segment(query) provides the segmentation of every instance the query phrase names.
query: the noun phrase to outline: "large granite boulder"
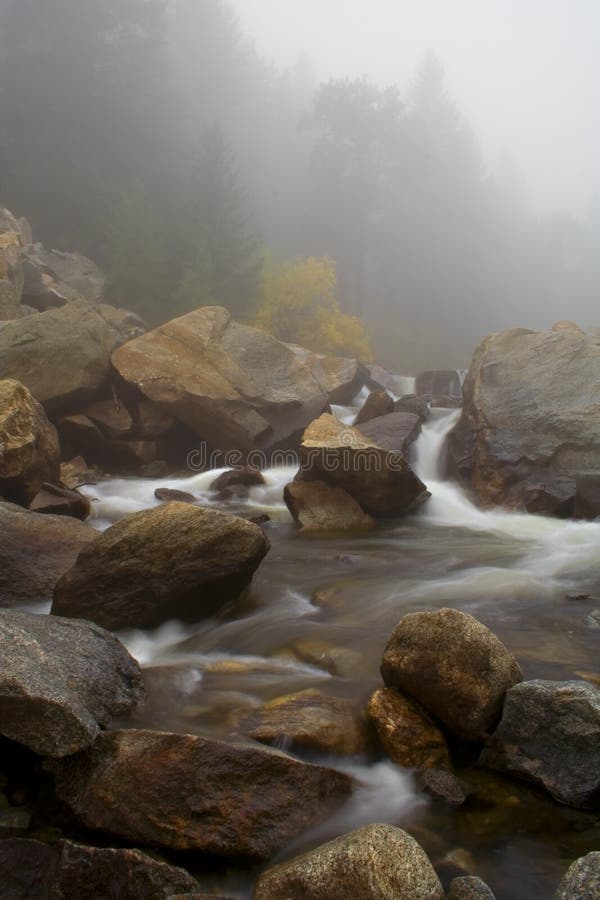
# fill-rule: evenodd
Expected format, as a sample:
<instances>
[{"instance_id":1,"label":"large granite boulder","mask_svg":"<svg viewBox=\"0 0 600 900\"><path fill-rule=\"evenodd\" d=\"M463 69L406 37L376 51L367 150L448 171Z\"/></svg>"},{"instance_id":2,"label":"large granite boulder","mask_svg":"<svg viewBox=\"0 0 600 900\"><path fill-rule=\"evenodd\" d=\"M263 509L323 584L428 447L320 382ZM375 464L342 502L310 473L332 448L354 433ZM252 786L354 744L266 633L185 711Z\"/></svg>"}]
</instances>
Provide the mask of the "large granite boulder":
<instances>
[{"instance_id":1,"label":"large granite boulder","mask_svg":"<svg viewBox=\"0 0 600 900\"><path fill-rule=\"evenodd\" d=\"M571 865L561 882L553 900L597 900L600 896L600 851L593 851L578 859Z\"/></svg>"},{"instance_id":2,"label":"large granite boulder","mask_svg":"<svg viewBox=\"0 0 600 900\"><path fill-rule=\"evenodd\" d=\"M149 731L128 730L102 733L90 749L67 759L48 761L47 766L54 773L56 794L69 807L78 822L88 829L99 830L129 841L181 850L195 850L219 857L259 861L266 860L305 829L321 821L351 793L352 781L348 776L327 768L306 764L271 749L216 741L195 736Z\"/></svg>"},{"instance_id":3,"label":"large granite boulder","mask_svg":"<svg viewBox=\"0 0 600 900\"><path fill-rule=\"evenodd\" d=\"M322 481L334 487L341 487L356 500L364 511L375 517L388 517L399 516L411 511L423 500L429 496L426 487L414 473L402 455L385 449L363 435L361 430L345 425L332 415L324 414L307 428L303 436L300 451L301 468L296 480L305 481Z\"/></svg>"},{"instance_id":4,"label":"large granite boulder","mask_svg":"<svg viewBox=\"0 0 600 900\"><path fill-rule=\"evenodd\" d=\"M253 895L254 900L344 900L353 897L362 900L443 900L444 894L441 884L423 849L409 834L392 825L372 824L343 835L296 858L268 869L258 878Z\"/></svg>"},{"instance_id":5,"label":"large granite boulder","mask_svg":"<svg viewBox=\"0 0 600 900\"><path fill-rule=\"evenodd\" d=\"M407 455L412 445L421 434L422 421L419 416L411 412L395 411L395 412L374 418L359 426L360 432L367 438L386 450Z\"/></svg>"},{"instance_id":6,"label":"large granite boulder","mask_svg":"<svg viewBox=\"0 0 600 900\"><path fill-rule=\"evenodd\" d=\"M27 245L23 251L23 264L24 280L22 300L24 304L41 312L51 308L63 306L72 301L82 299L95 304L100 303L104 292L105 278L97 265L80 254L45 249L41 243Z\"/></svg>"},{"instance_id":7,"label":"large granite boulder","mask_svg":"<svg viewBox=\"0 0 600 900\"><path fill-rule=\"evenodd\" d=\"M74 563L81 549L96 538L98 534L94 528L79 521L61 516L38 514L9 503L0 503L0 608L51 603L56 583Z\"/></svg>"},{"instance_id":8,"label":"large granite boulder","mask_svg":"<svg viewBox=\"0 0 600 900\"><path fill-rule=\"evenodd\" d=\"M534 680L516 685L507 693L501 722L481 755L482 765L532 781L544 788L559 802L579 808L600 808L600 689L585 681L556 682L540 680Z\"/></svg>"},{"instance_id":9,"label":"large granite boulder","mask_svg":"<svg viewBox=\"0 0 600 900\"><path fill-rule=\"evenodd\" d=\"M82 549L74 565L56 585L52 614L87 619L111 629L155 627L167 619L194 621L210 616L220 606L237 598L248 585L270 545L261 528L243 519L211 509L178 502L173 502L128 516L98 536L96 540Z\"/></svg>"},{"instance_id":10,"label":"large granite boulder","mask_svg":"<svg viewBox=\"0 0 600 900\"><path fill-rule=\"evenodd\" d=\"M113 349L141 330L135 318L131 319L123 312L107 305L94 305L84 300L78 300L57 309L52 309L0 325L0 378L14 378L24 384L51 415L92 399L108 379L111 371L110 358Z\"/></svg>"},{"instance_id":11,"label":"large granite boulder","mask_svg":"<svg viewBox=\"0 0 600 900\"><path fill-rule=\"evenodd\" d=\"M48 420L41 405L23 384L11 379L0 381L0 498L26 506L32 501L44 483L58 480L60 475L60 449L56 430Z\"/></svg>"},{"instance_id":12,"label":"large granite boulder","mask_svg":"<svg viewBox=\"0 0 600 900\"><path fill-rule=\"evenodd\" d=\"M114 636L93 624L0 609L0 733L9 739L25 745L40 755L60 757L76 753L90 746L103 728L115 717L128 712L141 697L141 673L137 664Z\"/></svg>"},{"instance_id":13,"label":"large granite boulder","mask_svg":"<svg viewBox=\"0 0 600 900\"><path fill-rule=\"evenodd\" d=\"M388 756L396 763L406 768L426 769L450 766L450 758L448 748L444 734L423 708L416 701L393 688L379 688L372 696L367 707L367 714L374 726L380 741Z\"/></svg>"},{"instance_id":14,"label":"large granite boulder","mask_svg":"<svg viewBox=\"0 0 600 900\"><path fill-rule=\"evenodd\" d=\"M118 349L113 355L113 364L125 381L137 387L146 398L164 407L213 448L249 450L256 447L268 448L299 432L330 403L350 400L361 385L361 369L355 360L324 357L283 343L265 332L234 321L228 311L219 307L205 307L169 322Z\"/></svg>"},{"instance_id":15,"label":"large granite boulder","mask_svg":"<svg viewBox=\"0 0 600 900\"><path fill-rule=\"evenodd\" d=\"M374 521L346 491L339 487L333 487L321 481L295 481L284 487L284 500L301 533L307 534L357 532L368 530L374 527Z\"/></svg>"},{"instance_id":16,"label":"large granite boulder","mask_svg":"<svg viewBox=\"0 0 600 900\"><path fill-rule=\"evenodd\" d=\"M455 735L466 740L479 740L490 734L499 720L506 691L522 679L521 671L515 659L501 642L488 628L468 614L452 609L441 609L436 611L413 613L405 616L396 627L384 652L381 669L384 682L412 696Z\"/></svg>"},{"instance_id":17,"label":"large granite boulder","mask_svg":"<svg viewBox=\"0 0 600 900\"><path fill-rule=\"evenodd\" d=\"M174 892L196 892L199 888L198 882L185 870L168 864L136 849L115 849L107 847L91 847L65 840L52 845L29 839L8 839L0 842L0 866L3 895L11 900L75 900L79 898L118 898L124 900L163 900Z\"/></svg>"},{"instance_id":18,"label":"large granite boulder","mask_svg":"<svg viewBox=\"0 0 600 900\"><path fill-rule=\"evenodd\" d=\"M448 459L451 469L484 506L501 505L549 515L569 516L573 514L577 478L581 473L600 474L600 422L597 386L600 373L600 338L575 330L533 332L522 328L489 335L476 350L464 388L464 407L461 419L449 437Z\"/></svg>"}]
</instances>

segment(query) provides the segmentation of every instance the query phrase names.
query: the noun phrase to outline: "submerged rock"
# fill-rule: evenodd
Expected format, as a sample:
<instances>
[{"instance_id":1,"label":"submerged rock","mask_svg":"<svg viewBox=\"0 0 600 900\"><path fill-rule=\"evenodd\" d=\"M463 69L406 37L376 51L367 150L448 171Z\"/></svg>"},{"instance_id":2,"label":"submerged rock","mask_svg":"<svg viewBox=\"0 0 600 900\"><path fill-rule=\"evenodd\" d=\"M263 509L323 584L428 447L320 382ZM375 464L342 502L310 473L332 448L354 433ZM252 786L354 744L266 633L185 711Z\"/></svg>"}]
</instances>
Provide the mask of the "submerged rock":
<instances>
[{"instance_id":1,"label":"submerged rock","mask_svg":"<svg viewBox=\"0 0 600 900\"><path fill-rule=\"evenodd\" d=\"M579 808L600 808L600 689L587 682L581 681L558 682L535 680L518 684L508 691L500 724L482 754L480 761L482 765L532 781L543 787L559 802Z\"/></svg>"},{"instance_id":2,"label":"submerged rock","mask_svg":"<svg viewBox=\"0 0 600 900\"><path fill-rule=\"evenodd\" d=\"M575 861L570 867L561 882L555 896L554 900L597 900L600 896L600 852L593 851Z\"/></svg>"},{"instance_id":3,"label":"submerged rock","mask_svg":"<svg viewBox=\"0 0 600 900\"><path fill-rule=\"evenodd\" d=\"M0 608L35 604L50 603L57 582L73 564L82 548L97 538L98 532L90 526L71 518L51 515L40 515L9 503L0 503Z\"/></svg>"},{"instance_id":4,"label":"submerged rock","mask_svg":"<svg viewBox=\"0 0 600 900\"><path fill-rule=\"evenodd\" d=\"M550 515L571 516L573 512L577 476L583 473L600 475L597 447L600 443L600 421L597 392L598 373L600 369L600 340L577 330L535 332L522 329L513 329L488 336L476 350L464 388L465 404L461 419L449 438L449 463L464 484L484 506L502 505Z\"/></svg>"},{"instance_id":5,"label":"submerged rock","mask_svg":"<svg viewBox=\"0 0 600 900\"><path fill-rule=\"evenodd\" d=\"M114 717L128 712L141 697L141 675L138 665L114 636L92 624L4 610L0 610L0 733L9 739L25 745L40 755L61 757L76 753L92 744L102 728Z\"/></svg>"},{"instance_id":6,"label":"submerged rock","mask_svg":"<svg viewBox=\"0 0 600 900\"><path fill-rule=\"evenodd\" d=\"M63 839L53 846L34 840L19 839L0 841L0 867L4 895L12 900L75 900L79 898L118 898L124 900L162 900L175 891L195 891L199 886L197 881L185 870L158 860L139 850L86 846Z\"/></svg>"},{"instance_id":7,"label":"submerged rock","mask_svg":"<svg viewBox=\"0 0 600 900\"><path fill-rule=\"evenodd\" d=\"M300 527L301 533L334 533L364 531L374 528L374 521L346 491L339 487L332 487L321 481L299 481L288 484L284 489L284 500L294 520Z\"/></svg>"},{"instance_id":8,"label":"submerged rock","mask_svg":"<svg viewBox=\"0 0 600 900\"><path fill-rule=\"evenodd\" d=\"M324 414L310 425L304 433L300 450L301 468L297 481L322 481L334 487L341 487L356 500L364 511L376 517L400 516L414 509L417 504L429 496L426 487L414 473L402 455L383 449L362 434L358 429L346 426L332 415Z\"/></svg>"},{"instance_id":9,"label":"submerged rock","mask_svg":"<svg viewBox=\"0 0 600 900\"><path fill-rule=\"evenodd\" d=\"M362 900L443 900L444 893L438 878L425 853L416 841L401 829L388 825L372 824L344 835L294 859L268 869L258 879L253 894L254 900L344 900L353 897Z\"/></svg>"},{"instance_id":10,"label":"submerged rock","mask_svg":"<svg viewBox=\"0 0 600 900\"><path fill-rule=\"evenodd\" d=\"M128 841L183 850L195 850L220 857L258 861L266 860L305 829L320 822L351 793L352 781L348 776L327 768L307 764L270 749L226 743L189 735L131 730L102 733L90 749L68 759L48 761L47 766L54 773L57 796L68 805L79 823L89 829L100 830Z\"/></svg>"},{"instance_id":11,"label":"submerged rock","mask_svg":"<svg viewBox=\"0 0 600 900\"><path fill-rule=\"evenodd\" d=\"M388 756L396 763L407 768L427 769L451 764L444 734L420 705L415 701L393 688L379 688L372 696L367 707L367 713L375 728L380 741Z\"/></svg>"},{"instance_id":12,"label":"submerged rock","mask_svg":"<svg viewBox=\"0 0 600 900\"><path fill-rule=\"evenodd\" d=\"M522 679L522 673L515 659L497 637L485 626L468 614L452 609L442 609L436 611L409 614L402 619L393 633L384 652L381 670L385 684L405 692L416 699L454 734L466 740L479 740L491 733L501 716L503 700L507 690Z\"/></svg>"},{"instance_id":13,"label":"submerged rock","mask_svg":"<svg viewBox=\"0 0 600 900\"><path fill-rule=\"evenodd\" d=\"M42 407L24 385L14 379L0 381L0 497L27 507L45 482L58 480L60 473L60 449L55 428L47 419Z\"/></svg>"},{"instance_id":14,"label":"submerged rock","mask_svg":"<svg viewBox=\"0 0 600 900\"><path fill-rule=\"evenodd\" d=\"M179 618L188 621L197 621L212 614L222 605L235 599L247 587L270 545L261 528L243 519L214 510L186 503L174 502L128 516L107 530L81 551L75 563L56 586L52 611L56 615L88 619L110 629L155 627L166 620Z\"/></svg>"}]
</instances>

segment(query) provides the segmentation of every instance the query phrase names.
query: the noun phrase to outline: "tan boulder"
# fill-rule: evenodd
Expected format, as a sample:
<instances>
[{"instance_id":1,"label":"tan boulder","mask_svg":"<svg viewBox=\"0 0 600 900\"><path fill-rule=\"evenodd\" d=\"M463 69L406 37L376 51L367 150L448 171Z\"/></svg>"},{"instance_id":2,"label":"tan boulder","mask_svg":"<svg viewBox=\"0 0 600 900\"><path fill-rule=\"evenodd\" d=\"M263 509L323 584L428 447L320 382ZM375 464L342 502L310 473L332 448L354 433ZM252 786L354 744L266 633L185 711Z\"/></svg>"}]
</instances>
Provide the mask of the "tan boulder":
<instances>
[{"instance_id":1,"label":"tan boulder","mask_svg":"<svg viewBox=\"0 0 600 900\"><path fill-rule=\"evenodd\" d=\"M25 386L14 380L0 381L0 497L27 506L36 495L44 483L58 480L60 473L60 449L56 430L46 417L42 407Z\"/></svg>"},{"instance_id":2,"label":"tan boulder","mask_svg":"<svg viewBox=\"0 0 600 900\"><path fill-rule=\"evenodd\" d=\"M333 533L365 531L374 527L374 521L345 490L339 487L332 487L321 481L298 481L288 484L284 489L284 500L301 533Z\"/></svg>"},{"instance_id":3,"label":"tan boulder","mask_svg":"<svg viewBox=\"0 0 600 900\"><path fill-rule=\"evenodd\" d=\"M380 688L372 695L367 708L367 713L374 726L380 741L388 756L396 763L407 768L426 769L449 765L450 761L447 744L444 734L427 713L417 702L393 688Z\"/></svg>"}]
</instances>

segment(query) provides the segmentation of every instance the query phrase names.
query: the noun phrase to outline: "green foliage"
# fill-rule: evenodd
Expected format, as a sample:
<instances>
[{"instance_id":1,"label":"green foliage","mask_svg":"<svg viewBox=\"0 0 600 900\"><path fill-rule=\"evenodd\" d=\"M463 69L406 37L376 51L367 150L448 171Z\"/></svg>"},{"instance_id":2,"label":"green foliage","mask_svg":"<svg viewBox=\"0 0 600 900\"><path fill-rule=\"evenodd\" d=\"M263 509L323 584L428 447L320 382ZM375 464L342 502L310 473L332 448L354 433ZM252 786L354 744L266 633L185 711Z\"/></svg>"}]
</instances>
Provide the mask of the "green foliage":
<instances>
[{"instance_id":1,"label":"green foliage","mask_svg":"<svg viewBox=\"0 0 600 900\"><path fill-rule=\"evenodd\" d=\"M279 266L272 263L265 268L262 287L262 299L256 320L257 325L285 342L296 343L315 351L327 354L353 356L364 362L370 361L372 355L368 336L361 319L342 313L337 300L337 282L335 264L331 259L310 257Z\"/></svg>"}]
</instances>

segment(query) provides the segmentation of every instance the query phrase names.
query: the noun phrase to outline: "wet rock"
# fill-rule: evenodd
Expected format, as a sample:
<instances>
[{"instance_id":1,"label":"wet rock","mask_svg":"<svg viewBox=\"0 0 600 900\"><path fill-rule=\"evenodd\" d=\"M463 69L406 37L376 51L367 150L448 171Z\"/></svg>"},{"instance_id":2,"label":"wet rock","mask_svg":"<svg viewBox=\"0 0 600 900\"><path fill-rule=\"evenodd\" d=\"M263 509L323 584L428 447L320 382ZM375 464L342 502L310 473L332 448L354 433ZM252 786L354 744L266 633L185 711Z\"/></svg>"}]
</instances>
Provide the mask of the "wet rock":
<instances>
[{"instance_id":1,"label":"wet rock","mask_svg":"<svg viewBox=\"0 0 600 900\"><path fill-rule=\"evenodd\" d=\"M435 797L443 800L453 806L459 807L464 804L470 792L467 786L451 772L445 769L430 769L422 775L422 784L426 792Z\"/></svg>"},{"instance_id":2,"label":"wet rock","mask_svg":"<svg viewBox=\"0 0 600 900\"><path fill-rule=\"evenodd\" d=\"M262 530L243 519L214 510L185 503L169 503L128 516L107 530L81 551L74 565L56 585L52 614L88 619L111 629L155 627L165 620L179 618L188 621L197 621L210 615L222 605L235 599L247 587L270 545Z\"/></svg>"},{"instance_id":3,"label":"wet rock","mask_svg":"<svg viewBox=\"0 0 600 900\"><path fill-rule=\"evenodd\" d=\"M97 537L97 532L90 526L71 518L48 515L39 515L9 503L0 503L0 607L12 607L51 602L56 583L73 564L80 550Z\"/></svg>"},{"instance_id":4,"label":"wet rock","mask_svg":"<svg viewBox=\"0 0 600 900\"><path fill-rule=\"evenodd\" d=\"M400 689L416 699L455 735L466 740L479 740L491 732L499 720L506 691L522 679L521 671L515 659L493 633L470 615L453 609L442 609L433 612L413 613L404 617L394 631L384 653L381 670L385 684Z\"/></svg>"},{"instance_id":5,"label":"wet rock","mask_svg":"<svg viewBox=\"0 0 600 900\"><path fill-rule=\"evenodd\" d=\"M116 440L125 439L131 435L134 427L133 420L126 406L122 403L114 399L97 401L83 410L83 414L94 423L107 438Z\"/></svg>"},{"instance_id":6,"label":"wet rock","mask_svg":"<svg viewBox=\"0 0 600 900\"><path fill-rule=\"evenodd\" d=\"M61 464L60 475L60 480L69 490L73 490L85 485L98 483L98 473L91 470L84 458L81 456L77 456Z\"/></svg>"},{"instance_id":7,"label":"wet rock","mask_svg":"<svg viewBox=\"0 0 600 900\"><path fill-rule=\"evenodd\" d=\"M372 746L368 724L361 709L351 700L325 695L314 688L300 692L280 697L266 703L239 724L241 731L259 742L285 747L294 752L304 751L344 755L355 755L367 753Z\"/></svg>"},{"instance_id":8,"label":"wet rock","mask_svg":"<svg viewBox=\"0 0 600 900\"><path fill-rule=\"evenodd\" d=\"M258 468L245 467L240 469L235 469L224 472L213 481L210 486L209 490L219 493L230 492L235 494L235 489L240 488L247 489L256 486L261 486L266 484L264 477Z\"/></svg>"},{"instance_id":9,"label":"wet rock","mask_svg":"<svg viewBox=\"0 0 600 900\"><path fill-rule=\"evenodd\" d=\"M195 503L197 498L192 494L177 489L167 488L157 488L154 493L155 498L164 502L172 502Z\"/></svg>"},{"instance_id":10,"label":"wet rock","mask_svg":"<svg viewBox=\"0 0 600 900\"><path fill-rule=\"evenodd\" d=\"M250 517L246 517L248 521L256 525L262 526L266 524L272 520L268 514L261 514L259 515Z\"/></svg>"},{"instance_id":11,"label":"wet rock","mask_svg":"<svg viewBox=\"0 0 600 900\"><path fill-rule=\"evenodd\" d=\"M30 504L30 510L37 513L72 517L84 521L91 514L91 504L88 498L76 491L63 488L45 482Z\"/></svg>"},{"instance_id":12,"label":"wet rock","mask_svg":"<svg viewBox=\"0 0 600 900\"><path fill-rule=\"evenodd\" d=\"M600 516L600 472L596 473L588 474L579 473L576 477L574 517L578 519L593 520Z\"/></svg>"},{"instance_id":13,"label":"wet rock","mask_svg":"<svg viewBox=\"0 0 600 900\"><path fill-rule=\"evenodd\" d=\"M58 480L60 471L60 450L56 430L47 419L43 409L24 385L11 379L0 381L0 498L27 506L36 495L44 482Z\"/></svg>"},{"instance_id":14,"label":"wet rock","mask_svg":"<svg viewBox=\"0 0 600 900\"><path fill-rule=\"evenodd\" d=\"M52 846L33 840L9 840L0 842L0 866L4 895L11 900L66 900L80 898L118 898L122 900L162 900L173 891L194 891L198 886L197 881L183 869L169 865L135 849L119 849L90 847L63 840Z\"/></svg>"},{"instance_id":15,"label":"wet rock","mask_svg":"<svg viewBox=\"0 0 600 900\"><path fill-rule=\"evenodd\" d=\"M360 652L347 647L339 646L323 641L314 639L300 639L289 644L278 653L279 656L290 656L298 661L311 665L344 678L353 678L366 676L368 669L364 656Z\"/></svg>"},{"instance_id":16,"label":"wet rock","mask_svg":"<svg viewBox=\"0 0 600 900\"><path fill-rule=\"evenodd\" d=\"M555 896L554 900L597 900L600 895L600 852L593 851L575 861L570 867L561 882Z\"/></svg>"},{"instance_id":17,"label":"wet rock","mask_svg":"<svg viewBox=\"0 0 600 900\"><path fill-rule=\"evenodd\" d=\"M494 895L487 885L480 878L472 876L454 878L451 883L448 900L495 900Z\"/></svg>"},{"instance_id":18,"label":"wet rock","mask_svg":"<svg viewBox=\"0 0 600 900\"><path fill-rule=\"evenodd\" d=\"M384 416L392 412L394 408L394 402L391 396L384 390L375 390L370 394L357 415L353 424L356 427L366 423L373 419Z\"/></svg>"},{"instance_id":19,"label":"wet rock","mask_svg":"<svg viewBox=\"0 0 600 900\"><path fill-rule=\"evenodd\" d=\"M464 370L453 369L441 370L430 370L419 374L416 379L415 388L415 394L429 398L449 398L453 400L461 401L463 380L465 374Z\"/></svg>"},{"instance_id":20,"label":"wet rock","mask_svg":"<svg viewBox=\"0 0 600 900\"><path fill-rule=\"evenodd\" d=\"M380 688L372 695L367 708L367 713L375 728L380 741L388 756L396 763L406 768L427 769L451 764L445 737L439 728L421 706L413 700L393 688Z\"/></svg>"},{"instance_id":21,"label":"wet rock","mask_svg":"<svg viewBox=\"0 0 600 900\"><path fill-rule=\"evenodd\" d=\"M429 496L426 488L401 455L381 448L357 429L344 425L332 415L324 414L310 425L304 434L300 448L301 470L297 479L303 481L323 481L333 487L341 487L356 500L364 511L376 517L399 516L413 510L418 503Z\"/></svg>"},{"instance_id":22,"label":"wet rock","mask_svg":"<svg viewBox=\"0 0 600 900\"><path fill-rule=\"evenodd\" d=\"M114 366L127 383L136 387L145 398L161 406L213 447L244 450L272 447L298 433L330 403L351 399L360 387L362 377L357 361L322 356L283 343L263 331L235 322L227 310L219 307L204 307L167 323L120 348L113 355Z\"/></svg>"},{"instance_id":23,"label":"wet rock","mask_svg":"<svg viewBox=\"0 0 600 900\"><path fill-rule=\"evenodd\" d=\"M284 500L301 533L333 533L364 531L374 528L374 521L345 490L339 487L332 487L321 481L299 481L288 484L284 489Z\"/></svg>"},{"instance_id":24,"label":"wet rock","mask_svg":"<svg viewBox=\"0 0 600 900\"><path fill-rule=\"evenodd\" d=\"M181 850L193 849L221 857L259 861L267 859L305 829L319 822L350 794L352 782L346 775L327 768L305 764L271 749L225 743L189 735L130 730L102 733L90 749L73 757L46 763L55 776L56 793L85 828L100 830L126 840Z\"/></svg>"},{"instance_id":25,"label":"wet rock","mask_svg":"<svg viewBox=\"0 0 600 900\"><path fill-rule=\"evenodd\" d=\"M600 439L600 418L597 414L596 382L600 363L600 344L597 337L572 330L534 332L523 329L513 329L488 336L476 350L464 387L465 403L461 419L449 437L449 464L465 486L486 506L501 505L565 517L573 514L577 475L582 473L600 475L597 449Z\"/></svg>"},{"instance_id":26,"label":"wet rock","mask_svg":"<svg viewBox=\"0 0 600 900\"><path fill-rule=\"evenodd\" d=\"M558 682L535 680L517 685L508 691L500 724L481 755L481 765L532 781L543 787L559 802L579 808L600 808L600 765L598 751L600 744L600 690L590 683L582 681Z\"/></svg>"},{"instance_id":27,"label":"wet rock","mask_svg":"<svg viewBox=\"0 0 600 900\"><path fill-rule=\"evenodd\" d=\"M398 828L387 825L373 824L344 835L292 860L270 868L259 877L254 890L254 900L345 900L352 897L368 900L442 900L444 894L440 883L424 851L410 835Z\"/></svg>"},{"instance_id":28,"label":"wet rock","mask_svg":"<svg viewBox=\"0 0 600 900\"><path fill-rule=\"evenodd\" d=\"M384 449L397 453L408 454L410 448L419 436L421 431L421 419L413 413L399 411L374 419L359 427L363 435Z\"/></svg>"},{"instance_id":29,"label":"wet rock","mask_svg":"<svg viewBox=\"0 0 600 900\"><path fill-rule=\"evenodd\" d=\"M9 739L25 745L39 755L63 756L75 753L91 745L103 727L114 717L128 712L141 697L141 674L137 664L115 637L92 624L0 609L0 733Z\"/></svg>"},{"instance_id":30,"label":"wet rock","mask_svg":"<svg viewBox=\"0 0 600 900\"><path fill-rule=\"evenodd\" d=\"M411 413L418 416L422 423L430 419L431 414L429 406L429 401L425 398L413 394L404 396L395 402L394 409L397 412Z\"/></svg>"}]
</instances>

